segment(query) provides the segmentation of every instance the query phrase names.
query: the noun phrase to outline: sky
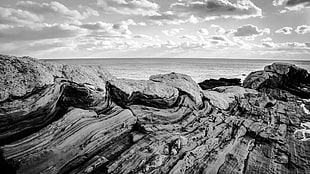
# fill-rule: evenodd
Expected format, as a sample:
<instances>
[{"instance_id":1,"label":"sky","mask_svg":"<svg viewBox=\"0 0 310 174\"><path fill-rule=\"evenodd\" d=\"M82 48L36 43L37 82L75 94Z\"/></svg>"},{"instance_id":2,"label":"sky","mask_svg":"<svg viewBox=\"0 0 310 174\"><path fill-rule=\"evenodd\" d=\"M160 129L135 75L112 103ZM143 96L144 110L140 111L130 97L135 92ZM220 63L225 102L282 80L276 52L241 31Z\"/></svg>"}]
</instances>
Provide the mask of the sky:
<instances>
[{"instance_id":1,"label":"sky","mask_svg":"<svg viewBox=\"0 0 310 174\"><path fill-rule=\"evenodd\" d=\"M177 58L241 58L295 60L310 60L310 0L60 0L56 1L44 0L30 1L0 0L0 53L19 56L30 56L38 58Z\"/></svg>"}]
</instances>

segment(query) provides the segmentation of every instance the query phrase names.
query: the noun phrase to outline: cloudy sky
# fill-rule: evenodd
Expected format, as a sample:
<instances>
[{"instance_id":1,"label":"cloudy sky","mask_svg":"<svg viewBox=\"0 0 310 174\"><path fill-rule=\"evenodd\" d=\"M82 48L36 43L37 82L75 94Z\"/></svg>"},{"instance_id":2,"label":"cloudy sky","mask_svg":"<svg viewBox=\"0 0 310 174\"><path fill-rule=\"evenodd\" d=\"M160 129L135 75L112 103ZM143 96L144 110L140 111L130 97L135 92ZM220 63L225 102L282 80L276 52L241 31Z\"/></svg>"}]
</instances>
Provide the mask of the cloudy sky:
<instances>
[{"instance_id":1,"label":"cloudy sky","mask_svg":"<svg viewBox=\"0 0 310 174\"><path fill-rule=\"evenodd\" d=\"M261 58L284 59L299 59L310 60L310 0L60 0L56 1L42 0L32 1L0 0L0 53L20 56L27 55L39 58L122 57L200 57L213 58L217 57L228 58Z\"/></svg>"}]
</instances>

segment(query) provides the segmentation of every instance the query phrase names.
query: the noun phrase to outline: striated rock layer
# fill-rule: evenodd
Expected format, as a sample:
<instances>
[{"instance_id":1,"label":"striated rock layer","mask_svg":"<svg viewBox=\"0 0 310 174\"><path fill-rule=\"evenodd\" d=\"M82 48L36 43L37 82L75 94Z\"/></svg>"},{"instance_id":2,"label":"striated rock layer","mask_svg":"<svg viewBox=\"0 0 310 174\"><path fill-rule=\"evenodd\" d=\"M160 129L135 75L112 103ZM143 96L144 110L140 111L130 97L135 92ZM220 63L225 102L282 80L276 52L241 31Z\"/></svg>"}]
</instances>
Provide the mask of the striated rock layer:
<instances>
[{"instance_id":1,"label":"striated rock layer","mask_svg":"<svg viewBox=\"0 0 310 174\"><path fill-rule=\"evenodd\" d=\"M266 66L264 70L252 73L243 81L243 86L227 86L229 81L225 80L221 82L205 81L199 86L187 75L174 73L151 76L149 80L139 80L117 79L113 77L101 67L73 66L49 63L28 57L15 57L0 54L0 169L9 173L56 173L116 173L169 173L174 174L207 173L310 173L310 88L309 73L305 70L290 64L278 63Z\"/></svg>"}]
</instances>

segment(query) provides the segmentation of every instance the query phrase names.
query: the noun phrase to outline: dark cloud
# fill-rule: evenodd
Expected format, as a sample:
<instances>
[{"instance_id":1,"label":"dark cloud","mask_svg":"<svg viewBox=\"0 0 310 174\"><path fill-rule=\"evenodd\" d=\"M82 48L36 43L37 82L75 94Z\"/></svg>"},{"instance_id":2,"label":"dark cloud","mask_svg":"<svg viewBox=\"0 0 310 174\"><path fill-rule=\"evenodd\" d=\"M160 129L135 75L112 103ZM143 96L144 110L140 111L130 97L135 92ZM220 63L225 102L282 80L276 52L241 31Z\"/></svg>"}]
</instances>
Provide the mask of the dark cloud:
<instances>
[{"instance_id":1,"label":"dark cloud","mask_svg":"<svg viewBox=\"0 0 310 174\"><path fill-rule=\"evenodd\" d=\"M294 11L298 11L304 8L310 8L310 0L274 0L273 3L274 7L275 6L285 5L285 10L282 10L281 13L283 13L294 10Z\"/></svg>"},{"instance_id":2,"label":"dark cloud","mask_svg":"<svg viewBox=\"0 0 310 174\"><path fill-rule=\"evenodd\" d=\"M173 12L182 16L187 15L193 15L197 17L203 18L203 19L211 17L224 17L229 18L227 17L238 18L244 18L261 16L263 14L262 13L261 9L257 7L254 3L249 0L237 0L236 3L231 3L230 1L224 0L207 0L209 1L200 0L194 1L189 0L185 1L182 1L175 3L171 5L171 8Z\"/></svg>"},{"instance_id":3,"label":"dark cloud","mask_svg":"<svg viewBox=\"0 0 310 174\"><path fill-rule=\"evenodd\" d=\"M233 34L235 34L233 35L238 37L247 36L253 36L262 35L264 33L270 33L270 29L266 28L262 30L260 29L256 26L249 24L247 25L245 25L238 28L237 29Z\"/></svg>"},{"instance_id":4,"label":"dark cloud","mask_svg":"<svg viewBox=\"0 0 310 174\"><path fill-rule=\"evenodd\" d=\"M150 16L150 19L163 22L169 24L175 24L188 23L186 22L193 23L197 23L202 21L213 20L219 18L233 18L240 19L252 17L258 17L262 16L262 10L255 5L254 3L249 0L238 0L234 3L227 0L207 0L209 1L201 0L179 0L179 1L170 5L169 11L161 12L156 15Z\"/></svg>"},{"instance_id":5,"label":"dark cloud","mask_svg":"<svg viewBox=\"0 0 310 174\"><path fill-rule=\"evenodd\" d=\"M306 25L300 25L302 26L298 26L295 31L297 34L303 34L310 33L310 26Z\"/></svg>"},{"instance_id":6,"label":"dark cloud","mask_svg":"<svg viewBox=\"0 0 310 174\"><path fill-rule=\"evenodd\" d=\"M286 4L288 6L293 6L297 5L302 4L309 6L310 4L310 0L288 0Z\"/></svg>"},{"instance_id":7,"label":"dark cloud","mask_svg":"<svg viewBox=\"0 0 310 174\"><path fill-rule=\"evenodd\" d=\"M286 34L287 35L292 34L293 28L291 27L283 27L283 28L276 30L275 33L279 33Z\"/></svg>"}]
</instances>

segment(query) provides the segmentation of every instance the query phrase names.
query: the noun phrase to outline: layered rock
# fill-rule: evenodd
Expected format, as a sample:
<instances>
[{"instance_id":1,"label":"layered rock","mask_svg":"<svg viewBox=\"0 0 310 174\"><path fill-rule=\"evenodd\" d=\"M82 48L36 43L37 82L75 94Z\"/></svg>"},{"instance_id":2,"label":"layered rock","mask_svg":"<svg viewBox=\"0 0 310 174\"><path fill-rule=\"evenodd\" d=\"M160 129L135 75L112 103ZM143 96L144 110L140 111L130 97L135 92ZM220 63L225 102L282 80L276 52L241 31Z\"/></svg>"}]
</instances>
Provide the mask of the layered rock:
<instances>
[{"instance_id":1,"label":"layered rock","mask_svg":"<svg viewBox=\"0 0 310 174\"><path fill-rule=\"evenodd\" d=\"M306 99L309 85L308 72L293 65L283 64L275 64L266 67L264 71L251 73L244 82L246 88L238 86L214 86L210 89L204 91L187 75L174 73L150 76L150 80L133 80L113 78L101 68L52 64L27 57L19 58L0 55L2 77L0 111L0 166L2 170L20 173L155 173L173 173L178 174L199 173L307 173L310 169L310 125L310 100ZM206 86L211 86L215 84L211 82ZM19 83L15 90L14 85Z\"/></svg>"}]
</instances>

